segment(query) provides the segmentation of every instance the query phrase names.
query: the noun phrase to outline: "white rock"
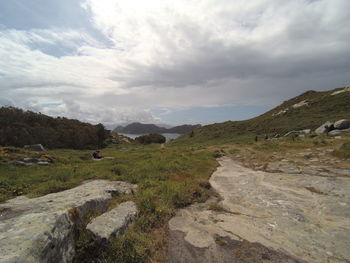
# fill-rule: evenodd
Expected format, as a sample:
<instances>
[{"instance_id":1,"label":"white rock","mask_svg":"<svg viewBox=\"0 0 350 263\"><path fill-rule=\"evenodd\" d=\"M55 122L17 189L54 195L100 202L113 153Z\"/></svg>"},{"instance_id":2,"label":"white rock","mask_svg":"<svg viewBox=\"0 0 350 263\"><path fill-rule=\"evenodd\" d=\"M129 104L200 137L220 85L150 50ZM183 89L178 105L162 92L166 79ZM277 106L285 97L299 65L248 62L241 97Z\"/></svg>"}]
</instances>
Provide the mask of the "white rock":
<instances>
[{"instance_id":1,"label":"white rock","mask_svg":"<svg viewBox=\"0 0 350 263\"><path fill-rule=\"evenodd\" d=\"M326 133L326 126L328 126L328 127L332 125L332 124L334 124L329 121L327 121L327 122L323 124L315 130L315 133L318 134Z\"/></svg>"},{"instance_id":2,"label":"white rock","mask_svg":"<svg viewBox=\"0 0 350 263\"><path fill-rule=\"evenodd\" d=\"M337 129L341 129L339 130L346 129L350 128L350 121L345 119L341 119L343 120L339 120L334 123L334 128Z\"/></svg>"},{"instance_id":3,"label":"white rock","mask_svg":"<svg viewBox=\"0 0 350 263\"><path fill-rule=\"evenodd\" d=\"M350 91L350 87L346 87L343 89L339 90L332 93L331 96L332 96L343 93L349 91Z\"/></svg>"},{"instance_id":4,"label":"white rock","mask_svg":"<svg viewBox=\"0 0 350 263\"><path fill-rule=\"evenodd\" d=\"M103 213L107 210L109 200L111 199L113 194L130 194L136 190L137 186L123 182L103 180L92 180L72 189L67 190L32 199L22 198L15 198L0 205L3 209L0 213L0 262L71 262L75 254L74 233L75 227L75 223L84 213L93 210Z\"/></svg>"},{"instance_id":5,"label":"white rock","mask_svg":"<svg viewBox=\"0 0 350 263\"><path fill-rule=\"evenodd\" d=\"M277 116L283 114L285 114L288 110L288 108L287 108L283 110L282 110L277 113L276 113L271 116Z\"/></svg>"},{"instance_id":6,"label":"white rock","mask_svg":"<svg viewBox=\"0 0 350 263\"><path fill-rule=\"evenodd\" d=\"M308 105L308 104L307 100L304 100L300 102L293 105L291 106L294 108L298 108Z\"/></svg>"},{"instance_id":7,"label":"white rock","mask_svg":"<svg viewBox=\"0 0 350 263\"><path fill-rule=\"evenodd\" d=\"M127 229L130 224L136 220L138 213L135 203L131 201L129 201L121 204L116 208L95 218L87 225L87 229L93 233L94 237L98 240L108 240L112 236L116 237L124 233Z\"/></svg>"}]
</instances>

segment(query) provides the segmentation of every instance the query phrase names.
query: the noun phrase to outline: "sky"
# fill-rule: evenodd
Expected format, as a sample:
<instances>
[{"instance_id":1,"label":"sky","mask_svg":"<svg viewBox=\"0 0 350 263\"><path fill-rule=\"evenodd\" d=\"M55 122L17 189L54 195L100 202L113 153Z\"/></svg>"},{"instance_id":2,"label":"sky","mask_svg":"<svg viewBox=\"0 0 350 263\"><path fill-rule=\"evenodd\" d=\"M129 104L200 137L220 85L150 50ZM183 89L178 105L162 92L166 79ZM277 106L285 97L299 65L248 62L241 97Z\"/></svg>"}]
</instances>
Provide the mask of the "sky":
<instances>
[{"instance_id":1,"label":"sky","mask_svg":"<svg viewBox=\"0 0 350 263\"><path fill-rule=\"evenodd\" d=\"M205 124L233 120L247 119L261 114L288 99L308 90L327 90L350 85L350 0L342 0L167 0L0 0L0 106L13 106L54 116L63 116L93 123L102 123L109 127L114 125L136 121L146 123L164 123L172 125L201 123Z\"/></svg>"}]
</instances>

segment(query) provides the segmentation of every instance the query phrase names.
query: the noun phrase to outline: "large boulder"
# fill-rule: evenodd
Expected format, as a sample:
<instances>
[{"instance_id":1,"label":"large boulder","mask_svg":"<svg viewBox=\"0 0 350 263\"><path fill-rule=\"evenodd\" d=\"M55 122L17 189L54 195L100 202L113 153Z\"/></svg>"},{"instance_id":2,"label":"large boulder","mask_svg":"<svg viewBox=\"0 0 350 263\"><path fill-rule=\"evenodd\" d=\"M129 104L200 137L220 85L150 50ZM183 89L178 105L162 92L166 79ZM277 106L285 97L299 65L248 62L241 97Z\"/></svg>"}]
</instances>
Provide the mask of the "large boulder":
<instances>
[{"instance_id":1,"label":"large boulder","mask_svg":"<svg viewBox=\"0 0 350 263\"><path fill-rule=\"evenodd\" d=\"M138 213L135 203L131 201L128 201L121 204L116 208L95 218L87 225L87 229L92 232L93 235L96 240L104 241L108 240L111 236L115 237L120 235L124 233L128 228L130 224L136 220Z\"/></svg>"},{"instance_id":2,"label":"large boulder","mask_svg":"<svg viewBox=\"0 0 350 263\"><path fill-rule=\"evenodd\" d=\"M336 129L343 130L341 129L346 129L350 128L350 121L346 119L341 119L343 120L339 120L334 123L334 128Z\"/></svg>"},{"instance_id":3,"label":"large boulder","mask_svg":"<svg viewBox=\"0 0 350 263\"><path fill-rule=\"evenodd\" d=\"M320 134L327 133L329 130L329 126L330 128L333 124L332 122L328 121L326 122L316 129L315 132L316 134Z\"/></svg>"},{"instance_id":4,"label":"large boulder","mask_svg":"<svg viewBox=\"0 0 350 263\"><path fill-rule=\"evenodd\" d=\"M98 180L93 180L71 189L56 193L49 194L41 197L30 199L23 197L18 197L0 205L0 262L12 263L19 262L23 263L50 262L72 262L75 255L75 240L74 238L77 227L76 223L81 221L84 215L92 210L102 213L107 211L109 200L111 200L113 195L120 194L130 194L136 191L136 185L118 181Z\"/></svg>"},{"instance_id":5,"label":"large boulder","mask_svg":"<svg viewBox=\"0 0 350 263\"><path fill-rule=\"evenodd\" d=\"M37 144L33 145L25 145L24 148L29 150L41 152L44 151L46 151L42 144Z\"/></svg>"}]
</instances>

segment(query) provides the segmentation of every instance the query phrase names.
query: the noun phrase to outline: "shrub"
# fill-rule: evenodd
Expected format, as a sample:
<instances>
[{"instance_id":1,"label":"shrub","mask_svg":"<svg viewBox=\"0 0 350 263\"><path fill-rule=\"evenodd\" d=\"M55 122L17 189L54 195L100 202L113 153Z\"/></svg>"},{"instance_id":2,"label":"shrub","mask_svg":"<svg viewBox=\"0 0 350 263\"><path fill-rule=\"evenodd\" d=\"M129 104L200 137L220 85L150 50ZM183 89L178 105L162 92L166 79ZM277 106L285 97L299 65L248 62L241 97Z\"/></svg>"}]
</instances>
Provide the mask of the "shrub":
<instances>
[{"instance_id":1,"label":"shrub","mask_svg":"<svg viewBox=\"0 0 350 263\"><path fill-rule=\"evenodd\" d=\"M142 144L160 143L165 143L166 139L165 137L159 134L149 134L147 135L140 136L134 139L136 140L136 141Z\"/></svg>"},{"instance_id":2,"label":"shrub","mask_svg":"<svg viewBox=\"0 0 350 263\"><path fill-rule=\"evenodd\" d=\"M222 206L220 204L211 202L209 205L209 210L211 210L219 212L227 212L227 210Z\"/></svg>"},{"instance_id":3,"label":"shrub","mask_svg":"<svg viewBox=\"0 0 350 263\"><path fill-rule=\"evenodd\" d=\"M224 156L224 154L217 150L213 152L212 156L215 158L219 158L223 156Z\"/></svg>"}]
</instances>

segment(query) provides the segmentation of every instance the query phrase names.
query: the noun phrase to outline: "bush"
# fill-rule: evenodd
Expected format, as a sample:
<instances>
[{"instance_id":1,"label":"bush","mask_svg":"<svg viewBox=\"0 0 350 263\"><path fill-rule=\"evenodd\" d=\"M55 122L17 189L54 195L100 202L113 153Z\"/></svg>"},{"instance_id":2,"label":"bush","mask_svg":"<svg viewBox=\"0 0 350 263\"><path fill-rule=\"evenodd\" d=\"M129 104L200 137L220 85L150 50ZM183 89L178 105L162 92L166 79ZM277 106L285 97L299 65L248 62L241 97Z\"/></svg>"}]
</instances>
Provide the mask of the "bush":
<instances>
[{"instance_id":1,"label":"bush","mask_svg":"<svg viewBox=\"0 0 350 263\"><path fill-rule=\"evenodd\" d=\"M136 141L142 144L160 143L165 143L166 139L165 137L159 134L149 134L147 135L140 136L134 139L136 140Z\"/></svg>"},{"instance_id":2,"label":"bush","mask_svg":"<svg viewBox=\"0 0 350 263\"><path fill-rule=\"evenodd\" d=\"M217 150L213 152L212 156L215 158L219 158L223 156L224 156L224 154Z\"/></svg>"}]
</instances>

